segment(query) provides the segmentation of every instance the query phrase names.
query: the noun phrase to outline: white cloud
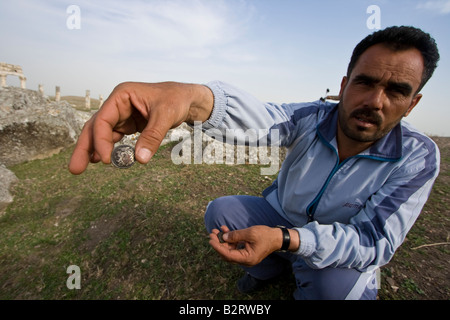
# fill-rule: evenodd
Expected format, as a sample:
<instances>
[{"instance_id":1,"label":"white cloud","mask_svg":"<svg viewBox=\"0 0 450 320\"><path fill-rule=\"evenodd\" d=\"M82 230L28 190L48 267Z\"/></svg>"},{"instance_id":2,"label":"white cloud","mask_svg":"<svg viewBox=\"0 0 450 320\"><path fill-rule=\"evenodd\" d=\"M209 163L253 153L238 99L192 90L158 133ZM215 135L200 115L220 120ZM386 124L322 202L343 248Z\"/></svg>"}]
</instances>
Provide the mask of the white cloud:
<instances>
[{"instance_id":1,"label":"white cloud","mask_svg":"<svg viewBox=\"0 0 450 320\"><path fill-rule=\"evenodd\" d=\"M440 14L449 14L450 12L450 0L430 0L419 3L417 6L417 9L423 9L428 10L439 13Z\"/></svg>"},{"instance_id":2,"label":"white cloud","mask_svg":"<svg viewBox=\"0 0 450 320\"><path fill-rule=\"evenodd\" d=\"M231 44L240 38L245 34L247 25L253 14L253 8L244 1L235 0L231 1L219 0L210 1L204 0L136 1L107 1L100 5L96 2L86 2L79 5L82 12L82 28L89 30L91 36L97 38L101 44L123 52L133 52L144 51L150 54L162 54L166 56L183 56L204 58L212 53L218 47Z\"/></svg>"}]
</instances>

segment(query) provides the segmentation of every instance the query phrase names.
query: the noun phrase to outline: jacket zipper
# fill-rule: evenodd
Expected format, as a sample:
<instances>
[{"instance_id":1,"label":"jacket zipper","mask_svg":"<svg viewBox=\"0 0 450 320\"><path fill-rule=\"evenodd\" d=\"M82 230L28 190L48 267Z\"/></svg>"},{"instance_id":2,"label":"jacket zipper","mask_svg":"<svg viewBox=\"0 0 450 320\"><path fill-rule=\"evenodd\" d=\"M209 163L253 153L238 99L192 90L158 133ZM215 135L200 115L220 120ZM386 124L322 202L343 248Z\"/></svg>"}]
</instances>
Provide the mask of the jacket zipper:
<instances>
[{"instance_id":1,"label":"jacket zipper","mask_svg":"<svg viewBox=\"0 0 450 320\"><path fill-rule=\"evenodd\" d=\"M335 174L342 166L344 164L350 159L353 157L350 157L339 163L339 156L337 150L332 146L324 139L322 138L320 134L319 135L323 142L324 141L327 146L333 150L337 158L336 164L330 173L325 182L321 188L319 192L313 200L308 206L306 210L307 216L308 218L307 223L313 222L314 220L314 215L320 200L328 185L331 180Z\"/></svg>"}]
</instances>

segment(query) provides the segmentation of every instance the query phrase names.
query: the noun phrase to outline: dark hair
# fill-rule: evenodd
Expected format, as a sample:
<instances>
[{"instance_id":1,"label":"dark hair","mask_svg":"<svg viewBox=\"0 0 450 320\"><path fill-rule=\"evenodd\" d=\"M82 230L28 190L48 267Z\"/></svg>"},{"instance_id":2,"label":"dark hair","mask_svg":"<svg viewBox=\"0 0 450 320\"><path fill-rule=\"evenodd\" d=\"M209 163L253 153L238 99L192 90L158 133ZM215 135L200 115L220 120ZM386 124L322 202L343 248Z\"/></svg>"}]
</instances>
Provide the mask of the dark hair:
<instances>
[{"instance_id":1,"label":"dark hair","mask_svg":"<svg viewBox=\"0 0 450 320\"><path fill-rule=\"evenodd\" d=\"M440 57L435 40L427 33L418 28L407 26L393 26L373 33L362 40L354 49L347 71L347 76L349 78L360 56L371 46L382 43L394 51L400 51L415 48L421 52L424 60L424 71L422 77L422 81L417 92L421 90L433 74Z\"/></svg>"}]
</instances>

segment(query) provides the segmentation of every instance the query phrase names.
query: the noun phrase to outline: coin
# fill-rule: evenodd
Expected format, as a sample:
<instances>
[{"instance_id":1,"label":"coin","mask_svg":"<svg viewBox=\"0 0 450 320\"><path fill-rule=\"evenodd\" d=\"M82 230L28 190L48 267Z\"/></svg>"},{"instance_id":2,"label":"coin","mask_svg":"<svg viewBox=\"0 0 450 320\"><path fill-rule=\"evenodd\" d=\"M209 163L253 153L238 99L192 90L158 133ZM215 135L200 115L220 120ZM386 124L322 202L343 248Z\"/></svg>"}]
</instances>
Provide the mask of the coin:
<instances>
[{"instance_id":1,"label":"coin","mask_svg":"<svg viewBox=\"0 0 450 320\"><path fill-rule=\"evenodd\" d=\"M116 147L115 147L111 155L111 161L113 165L119 168L128 168L132 166L134 164L135 160L135 151L133 147L128 145L120 145Z\"/></svg>"},{"instance_id":2,"label":"coin","mask_svg":"<svg viewBox=\"0 0 450 320\"><path fill-rule=\"evenodd\" d=\"M223 232L219 232L217 235L218 238L220 243L224 243L225 242L223 238L223 234L225 234Z\"/></svg>"}]
</instances>

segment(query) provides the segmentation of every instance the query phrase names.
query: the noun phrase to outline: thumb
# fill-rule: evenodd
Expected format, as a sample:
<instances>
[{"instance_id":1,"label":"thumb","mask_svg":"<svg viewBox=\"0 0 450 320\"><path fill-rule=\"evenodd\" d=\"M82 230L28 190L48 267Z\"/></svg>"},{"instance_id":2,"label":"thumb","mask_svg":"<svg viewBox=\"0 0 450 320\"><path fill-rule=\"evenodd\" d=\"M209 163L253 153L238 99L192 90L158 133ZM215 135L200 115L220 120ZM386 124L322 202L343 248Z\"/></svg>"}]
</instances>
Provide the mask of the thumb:
<instances>
[{"instance_id":1,"label":"thumb","mask_svg":"<svg viewBox=\"0 0 450 320\"><path fill-rule=\"evenodd\" d=\"M223 234L223 239L227 242L232 243L236 243L241 241L245 241L246 235L245 229L243 230L236 230L228 232Z\"/></svg>"},{"instance_id":2,"label":"thumb","mask_svg":"<svg viewBox=\"0 0 450 320\"><path fill-rule=\"evenodd\" d=\"M158 149L162 141L165 137L171 126L167 121L158 121L158 117L152 117L145 128L141 133L136 144L136 160L143 164L148 163Z\"/></svg>"}]
</instances>

